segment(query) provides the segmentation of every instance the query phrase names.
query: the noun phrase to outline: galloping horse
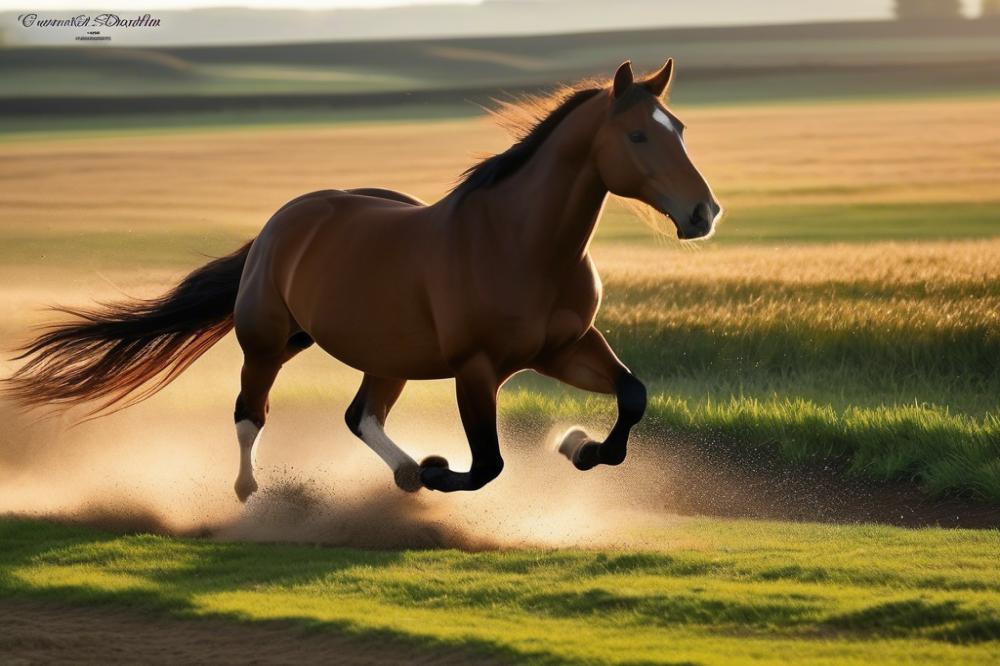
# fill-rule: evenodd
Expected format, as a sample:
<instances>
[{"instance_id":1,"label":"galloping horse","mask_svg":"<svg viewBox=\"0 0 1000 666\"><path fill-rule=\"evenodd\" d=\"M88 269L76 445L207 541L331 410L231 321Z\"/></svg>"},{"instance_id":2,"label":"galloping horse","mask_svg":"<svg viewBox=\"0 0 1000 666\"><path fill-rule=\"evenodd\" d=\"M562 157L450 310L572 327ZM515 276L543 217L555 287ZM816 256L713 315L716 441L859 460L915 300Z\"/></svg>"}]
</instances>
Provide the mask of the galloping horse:
<instances>
[{"instance_id":1,"label":"galloping horse","mask_svg":"<svg viewBox=\"0 0 1000 666\"><path fill-rule=\"evenodd\" d=\"M244 356L235 420L241 459L235 494L244 501L258 488L253 475L254 450L268 414L268 394L282 366L312 343L365 374L359 390L346 412L347 426L388 464L402 490L475 491L497 477L503 466L496 425L496 398L499 387L513 374L528 368L582 389L617 396L618 420L602 442L577 429L567 433L559 449L580 470L623 462L630 430L642 418L646 404L646 388L618 358L593 324L603 289L588 249L608 193L639 200L671 219L681 240L711 235L722 208L684 149L683 125L662 101L672 79L672 59L653 75L636 82L629 61L619 67L610 86L572 88L553 111L529 128L512 147L475 165L448 195L430 206L402 193L376 189L314 191L287 203L271 217L257 237L236 252L200 267L162 298L67 311L79 320L53 327L21 350L26 363L8 380L8 391L24 406L74 404L101 399L97 412L138 402L161 389L234 327ZM434 455L418 463L385 435L384 422L408 379L455 378L458 406L473 458L469 471L452 471L444 459Z\"/></svg>"}]
</instances>

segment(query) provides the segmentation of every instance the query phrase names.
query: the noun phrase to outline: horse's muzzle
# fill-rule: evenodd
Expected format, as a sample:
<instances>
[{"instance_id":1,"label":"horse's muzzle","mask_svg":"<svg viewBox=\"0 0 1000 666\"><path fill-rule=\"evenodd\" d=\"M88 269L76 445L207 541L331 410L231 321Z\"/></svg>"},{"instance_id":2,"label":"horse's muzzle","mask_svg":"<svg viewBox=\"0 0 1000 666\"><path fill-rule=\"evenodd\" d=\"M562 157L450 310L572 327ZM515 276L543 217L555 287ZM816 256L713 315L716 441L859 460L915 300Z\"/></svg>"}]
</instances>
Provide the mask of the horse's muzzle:
<instances>
[{"instance_id":1,"label":"horse's muzzle","mask_svg":"<svg viewBox=\"0 0 1000 666\"><path fill-rule=\"evenodd\" d=\"M721 217L722 207L716 202L701 202L695 206L687 224L676 224L678 238L685 240L693 240L707 237L713 233L717 220Z\"/></svg>"}]
</instances>

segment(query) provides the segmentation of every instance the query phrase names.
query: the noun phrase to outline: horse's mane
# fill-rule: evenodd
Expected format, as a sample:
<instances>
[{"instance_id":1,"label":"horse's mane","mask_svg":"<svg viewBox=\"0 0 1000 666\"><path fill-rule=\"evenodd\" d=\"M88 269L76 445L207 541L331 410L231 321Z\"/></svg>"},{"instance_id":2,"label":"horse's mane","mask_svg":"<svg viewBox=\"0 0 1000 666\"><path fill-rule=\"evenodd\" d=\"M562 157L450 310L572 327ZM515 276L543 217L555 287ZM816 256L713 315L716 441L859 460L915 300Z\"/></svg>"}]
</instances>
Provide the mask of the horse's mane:
<instances>
[{"instance_id":1,"label":"horse's mane","mask_svg":"<svg viewBox=\"0 0 1000 666\"><path fill-rule=\"evenodd\" d=\"M513 174L525 164L555 129L570 113L602 91L602 87L589 81L562 88L548 95L525 96L512 101L494 100L498 107L487 110L501 125L515 136L516 142L507 150L484 159L463 172L461 179L453 190L460 199L473 190L494 185Z\"/></svg>"}]
</instances>

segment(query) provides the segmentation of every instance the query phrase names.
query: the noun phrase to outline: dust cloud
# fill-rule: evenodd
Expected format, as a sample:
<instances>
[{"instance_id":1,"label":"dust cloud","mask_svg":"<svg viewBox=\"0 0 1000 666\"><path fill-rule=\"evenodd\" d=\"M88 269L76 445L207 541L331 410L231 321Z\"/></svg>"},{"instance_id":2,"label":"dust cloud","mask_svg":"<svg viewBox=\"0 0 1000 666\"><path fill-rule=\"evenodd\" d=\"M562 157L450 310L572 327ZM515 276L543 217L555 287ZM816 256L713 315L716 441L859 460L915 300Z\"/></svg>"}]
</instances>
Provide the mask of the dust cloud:
<instances>
[{"instance_id":1,"label":"dust cloud","mask_svg":"<svg viewBox=\"0 0 1000 666\"><path fill-rule=\"evenodd\" d=\"M501 440L507 465L498 479L478 492L445 494L424 490L410 495L396 488L385 465L344 427L340 414L355 383L344 381L342 395L315 400L304 390L291 401L279 396L259 445L257 476L260 490L243 506L232 490L239 459L230 409L218 399L191 399L200 382L191 376L153 400L111 416L74 426L75 414L40 419L23 415L0 402L0 513L87 524L115 531L192 536L227 541L306 543L363 548L454 548L471 551L520 548L601 548L659 550L678 547L684 530L670 530L692 515L834 522L877 522L908 526L996 527L1000 519L994 509L955 500L932 500L910 485L873 485L854 480L835 467L787 467L765 453L742 446L738 457L725 443L686 440L647 423L639 427L623 466L580 472L555 451L557 438L573 423L542 424L502 429ZM469 453L448 386L413 385L390 418L388 433L418 460L431 453L447 456L453 469L468 469ZM615 408L609 399L608 412L582 424L593 436L605 433Z\"/></svg>"},{"instance_id":2,"label":"dust cloud","mask_svg":"<svg viewBox=\"0 0 1000 666\"><path fill-rule=\"evenodd\" d=\"M570 547L643 547L642 527L667 524L676 519L658 503L660 478L631 461L620 467L580 472L555 451L555 438L566 426L531 432L504 433L506 469L499 479L476 493L441 494L425 490L410 495L397 489L382 462L325 410L294 408L270 420L261 438L257 476L260 489L244 506L235 499L232 486L238 467L238 450L228 414L188 414L172 419L154 400L131 410L75 426L71 416L33 421L0 404L0 418L7 426L0 442L0 513L78 522L114 530L204 537L228 541L313 543L364 548L459 548L465 550ZM446 455L455 469L468 468L468 451L457 420L421 418L410 424L390 422L389 432L418 459L431 452Z\"/></svg>"}]
</instances>

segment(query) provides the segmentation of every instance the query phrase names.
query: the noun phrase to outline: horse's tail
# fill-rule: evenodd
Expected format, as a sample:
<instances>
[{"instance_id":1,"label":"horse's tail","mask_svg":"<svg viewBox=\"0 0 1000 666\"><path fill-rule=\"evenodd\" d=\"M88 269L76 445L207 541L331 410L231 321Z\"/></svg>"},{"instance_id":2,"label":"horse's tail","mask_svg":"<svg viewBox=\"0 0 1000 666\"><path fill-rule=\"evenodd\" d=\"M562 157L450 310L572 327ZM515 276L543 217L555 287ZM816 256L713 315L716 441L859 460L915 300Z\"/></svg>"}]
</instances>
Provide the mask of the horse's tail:
<instances>
[{"instance_id":1,"label":"horse's tail","mask_svg":"<svg viewBox=\"0 0 1000 666\"><path fill-rule=\"evenodd\" d=\"M159 298L100 305L91 309L54 308L79 320L54 325L33 341L20 348L16 360L27 360L6 382L6 393L23 406L58 405L68 406L95 400L102 401L91 414L101 413L114 405L121 409L146 399L165 387L233 328L233 312L243 269L253 240L233 253L214 260L189 274L173 289Z\"/></svg>"}]
</instances>

